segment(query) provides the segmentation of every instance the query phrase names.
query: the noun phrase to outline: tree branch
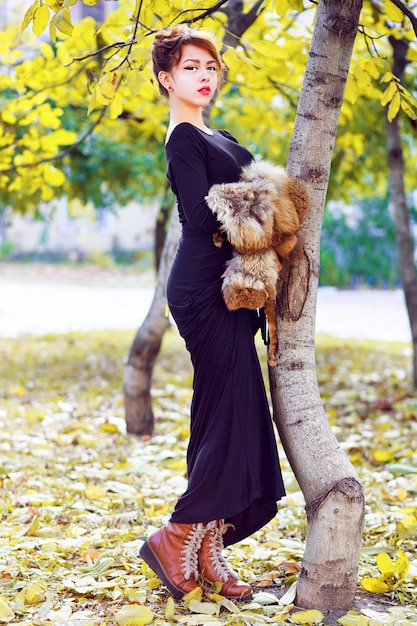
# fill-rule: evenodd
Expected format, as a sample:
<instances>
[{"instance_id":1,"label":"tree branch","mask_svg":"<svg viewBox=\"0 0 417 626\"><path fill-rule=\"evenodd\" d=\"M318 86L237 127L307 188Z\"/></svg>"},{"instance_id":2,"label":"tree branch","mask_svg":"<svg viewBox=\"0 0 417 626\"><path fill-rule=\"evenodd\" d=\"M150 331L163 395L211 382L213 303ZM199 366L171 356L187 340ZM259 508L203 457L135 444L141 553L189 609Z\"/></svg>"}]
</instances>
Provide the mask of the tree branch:
<instances>
[{"instance_id":1,"label":"tree branch","mask_svg":"<svg viewBox=\"0 0 417 626\"><path fill-rule=\"evenodd\" d=\"M116 71L123 65L128 62L129 56L133 47L136 42L136 37L140 21L140 15L142 8L143 4L143 0L140 0L137 13L135 17L135 24L132 36L130 41L128 45L128 49L124 57L116 67L111 70Z\"/></svg>"},{"instance_id":2,"label":"tree branch","mask_svg":"<svg viewBox=\"0 0 417 626\"><path fill-rule=\"evenodd\" d=\"M83 135L74 143L62 152L54 156L41 159L36 162L19 165L14 165L6 170L0 170L0 174L8 175L19 170L32 168L42 164L61 160L67 156L72 152L91 135L102 119L108 107L103 107L97 119Z\"/></svg>"},{"instance_id":3,"label":"tree branch","mask_svg":"<svg viewBox=\"0 0 417 626\"><path fill-rule=\"evenodd\" d=\"M213 13L218 10L225 4L230 0L219 0L216 4L211 7L204 9L190 9L184 10L179 13L175 19L189 12L193 12L201 10L203 12L197 17L184 20L178 23L182 24L191 24L197 21L204 19L209 16ZM170 25L176 20L172 20L169 25Z\"/></svg>"},{"instance_id":4,"label":"tree branch","mask_svg":"<svg viewBox=\"0 0 417 626\"><path fill-rule=\"evenodd\" d=\"M400 9L405 16L408 17L411 23L416 36L417 36L417 16L406 6L402 0L391 0L391 1L396 7Z\"/></svg>"}]
</instances>

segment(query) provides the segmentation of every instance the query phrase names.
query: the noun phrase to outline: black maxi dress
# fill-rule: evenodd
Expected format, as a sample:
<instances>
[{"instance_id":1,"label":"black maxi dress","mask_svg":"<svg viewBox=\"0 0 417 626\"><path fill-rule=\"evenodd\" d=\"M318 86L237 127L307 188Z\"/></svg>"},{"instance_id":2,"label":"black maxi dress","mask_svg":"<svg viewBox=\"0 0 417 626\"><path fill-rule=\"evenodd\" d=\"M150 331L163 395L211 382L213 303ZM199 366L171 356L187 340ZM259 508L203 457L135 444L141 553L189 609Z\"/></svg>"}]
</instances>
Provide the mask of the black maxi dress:
<instances>
[{"instance_id":1,"label":"black maxi dress","mask_svg":"<svg viewBox=\"0 0 417 626\"><path fill-rule=\"evenodd\" d=\"M259 325L257 312L244 309L231 312L227 310L221 293L222 275L233 250L226 240L221 248L214 246L212 235L220 225L204 200L212 184L237 181L242 167L253 159L252 155L227 132L216 130L209 134L188 123L181 123L174 128L166 147L167 175L177 200L182 234L167 283L167 295L169 308L190 353L194 371L190 434L187 456L188 484L186 491L179 499L171 517L171 522L187 524L223 519L231 524L224 536L224 544L229 545L249 536L273 518L277 511L277 501L285 495L272 422L254 340Z\"/></svg>"}]
</instances>

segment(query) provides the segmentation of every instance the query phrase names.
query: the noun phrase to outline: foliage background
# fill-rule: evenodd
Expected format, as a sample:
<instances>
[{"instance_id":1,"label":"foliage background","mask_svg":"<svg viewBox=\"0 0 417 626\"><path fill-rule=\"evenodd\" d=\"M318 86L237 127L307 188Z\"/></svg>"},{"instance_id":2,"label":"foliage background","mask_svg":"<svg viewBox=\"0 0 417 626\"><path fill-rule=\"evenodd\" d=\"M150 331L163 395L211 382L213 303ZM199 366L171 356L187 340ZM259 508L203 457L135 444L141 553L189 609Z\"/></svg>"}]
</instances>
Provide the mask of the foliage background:
<instances>
[{"instance_id":1,"label":"foliage background","mask_svg":"<svg viewBox=\"0 0 417 626\"><path fill-rule=\"evenodd\" d=\"M126 608L152 610L152 623L158 626L173 624L292 624L303 612L291 603L277 604L299 573L307 528L303 498L280 445L281 463L288 492L274 521L250 538L226 550L232 566L260 592L272 594L276 603L229 607L215 599L199 604L178 603L174 608L165 589L137 556L145 536L165 522L185 483L189 405L191 398L191 366L181 340L173 328L166 335L156 367L152 391L156 421L155 437L136 438L125 433L122 387L123 364L133 335L133 331L108 331L2 339L0 350L0 418L2 433L0 448L0 623L7 623L6 610L14 612L13 622L28 625L48 624L105 625L147 623L142 621L123 621ZM321 336L316 344L319 387L329 420L339 441L358 471L365 488L367 502L364 539L360 565L360 580L370 578L379 584L382 575L376 561L380 553L387 553L397 565L403 551L411 563L406 574L396 570L386 578L388 589L373 595L358 587L355 614L338 616L340 624L369 626L410 624L417 619L416 593L417 569L415 562L417 519L417 401L411 390L410 345L404 344L343 340ZM303 623L337 623L320 611ZM266 377L264 346L258 345ZM263 601L271 602L271 596L257 596Z\"/></svg>"}]
</instances>

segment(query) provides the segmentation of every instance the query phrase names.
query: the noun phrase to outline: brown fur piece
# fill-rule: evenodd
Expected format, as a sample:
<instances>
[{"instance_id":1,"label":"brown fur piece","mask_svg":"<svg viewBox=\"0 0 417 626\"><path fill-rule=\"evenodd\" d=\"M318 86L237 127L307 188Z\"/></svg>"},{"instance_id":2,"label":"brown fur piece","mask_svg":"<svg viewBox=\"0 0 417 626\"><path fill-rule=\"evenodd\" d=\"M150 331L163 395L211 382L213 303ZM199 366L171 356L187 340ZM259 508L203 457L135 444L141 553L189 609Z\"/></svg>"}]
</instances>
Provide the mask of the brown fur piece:
<instances>
[{"instance_id":1,"label":"brown fur piece","mask_svg":"<svg viewBox=\"0 0 417 626\"><path fill-rule=\"evenodd\" d=\"M275 253L271 249L264 252L251 255L247 255L235 254L229 263L224 276L222 288L223 295L226 305L229 310L235 310L240 308L257 309L263 308L266 298L276 298L276 285L278 278L278 270Z\"/></svg>"},{"instance_id":2,"label":"brown fur piece","mask_svg":"<svg viewBox=\"0 0 417 626\"><path fill-rule=\"evenodd\" d=\"M242 169L240 182L212 185L206 198L207 203L222 225L221 229L236 251L225 272L222 290L227 307L231 310L242 308L256 309L264 308L268 323L270 339L268 350L268 364L276 365L278 357L277 348L278 344L275 305L278 279L284 280L288 277L289 267L302 254L304 241L298 231L308 209L308 197L303 187L289 176L284 169L265 161L257 162L253 161Z\"/></svg>"},{"instance_id":3,"label":"brown fur piece","mask_svg":"<svg viewBox=\"0 0 417 626\"><path fill-rule=\"evenodd\" d=\"M207 203L222 225L221 230L225 233L230 243L240 252L244 254L250 254L272 246L274 230L274 220L273 211L274 201L278 201L275 186L270 181L261 180L249 184L245 182L227 183L212 186L206 198Z\"/></svg>"}]
</instances>

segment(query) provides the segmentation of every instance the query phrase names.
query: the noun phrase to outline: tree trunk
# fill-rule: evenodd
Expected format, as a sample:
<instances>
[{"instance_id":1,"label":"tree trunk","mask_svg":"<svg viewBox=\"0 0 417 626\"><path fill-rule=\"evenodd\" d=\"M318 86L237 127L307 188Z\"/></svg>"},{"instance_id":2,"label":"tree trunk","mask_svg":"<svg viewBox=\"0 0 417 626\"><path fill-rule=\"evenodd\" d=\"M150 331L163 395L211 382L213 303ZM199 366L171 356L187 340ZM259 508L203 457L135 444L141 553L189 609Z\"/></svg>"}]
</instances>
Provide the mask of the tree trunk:
<instances>
[{"instance_id":1,"label":"tree trunk","mask_svg":"<svg viewBox=\"0 0 417 626\"><path fill-rule=\"evenodd\" d=\"M177 211L173 210L171 219L160 262L156 287L150 308L142 325L137 332L131 347L124 372L124 401L127 432L138 435L147 434L152 434L154 426L154 418L150 391L154 364L159 352L164 333L169 325L169 320L166 314L166 297L165 292L166 280L177 246L180 231Z\"/></svg>"},{"instance_id":2,"label":"tree trunk","mask_svg":"<svg viewBox=\"0 0 417 626\"><path fill-rule=\"evenodd\" d=\"M163 253L166 236L167 229L167 225L169 221L171 214L171 207L164 204L160 208L156 221L154 243L154 254L155 270L158 274Z\"/></svg>"},{"instance_id":3,"label":"tree trunk","mask_svg":"<svg viewBox=\"0 0 417 626\"><path fill-rule=\"evenodd\" d=\"M410 226L410 218L404 185L404 163L399 124L399 115L397 115L392 122L387 121L386 129L387 135L387 146L391 202L394 208L394 214L399 270L402 283L411 330L413 347L413 380L414 388L417 388L417 279L414 261L414 244ZM409 44L408 40L399 40L392 37L390 41L394 52L393 73L402 83L407 60L406 55Z\"/></svg>"},{"instance_id":4,"label":"tree trunk","mask_svg":"<svg viewBox=\"0 0 417 626\"><path fill-rule=\"evenodd\" d=\"M291 269L288 280L280 285L277 306L280 357L277 366L269 369L271 394L274 416L287 457L305 497L308 528L306 547L297 588L297 604L306 608L345 609L353 606L356 587L364 518L364 494L358 476L329 427L318 388L315 364L315 321L319 266L321 225L330 169L340 110L362 3L361 0L320 0L312 43L289 152L288 172L305 185L310 197L310 207L302 229L306 241L304 254Z\"/></svg>"},{"instance_id":5,"label":"tree trunk","mask_svg":"<svg viewBox=\"0 0 417 626\"><path fill-rule=\"evenodd\" d=\"M134 434L152 434L154 425L154 417L152 409L150 390L154 365L161 346L163 335L168 326L168 320L165 314L166 307L165 286L170 267L173 260L180 231L173 226L173 221L178 222L176 218L171 218L171 225L164 245L160 264L158 268L157 284L152 304L145 320L137 332L130 350L124 373L124 402L127 431ZM227 26L225 30L225 41L229 45L236 46L241 36L256 19L259 10L262 4L262 0L257 0L248 12L243 13L243 4L241 0L229 0L227 7L224 11L227 16ZM203 114L207 125L213 102ZM156 250L156 258L159 256Z\"/></svg>"}]
</instances>

